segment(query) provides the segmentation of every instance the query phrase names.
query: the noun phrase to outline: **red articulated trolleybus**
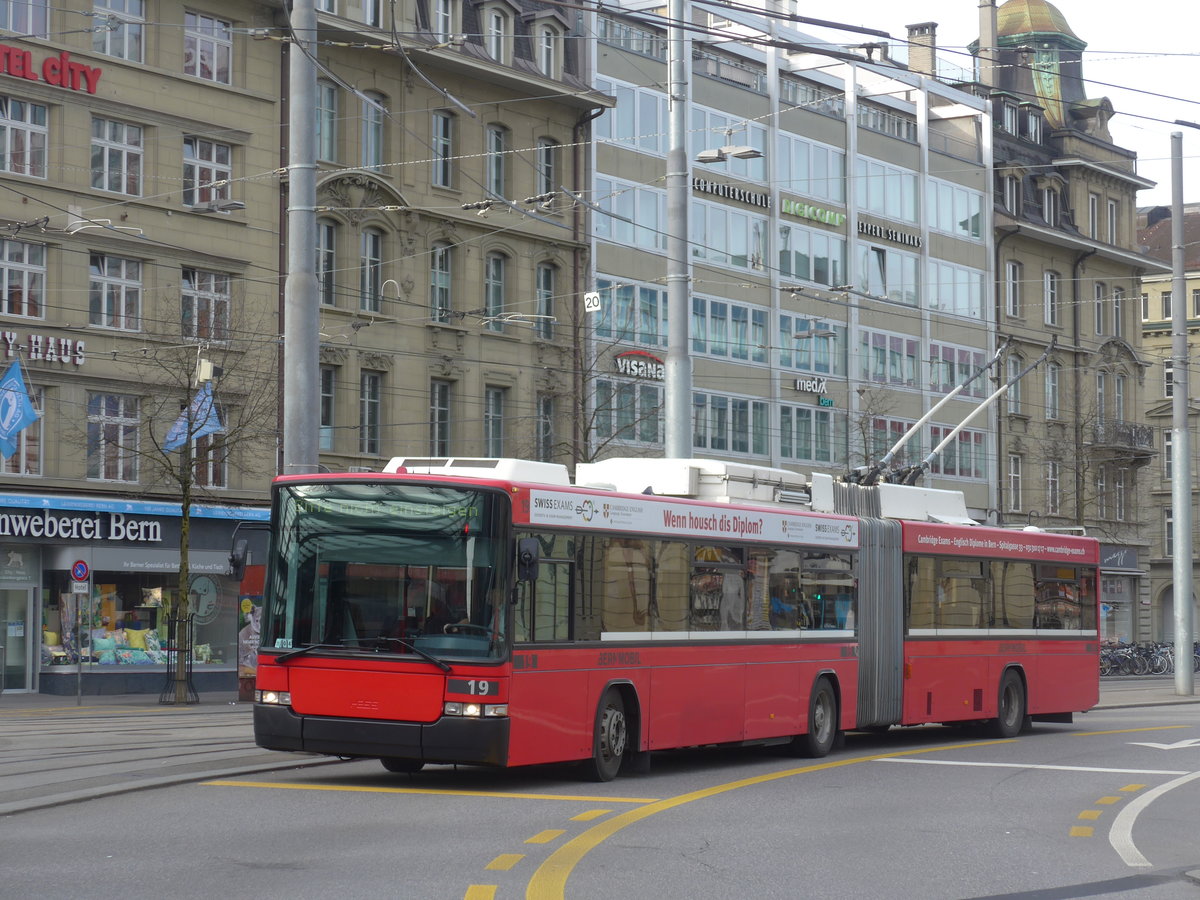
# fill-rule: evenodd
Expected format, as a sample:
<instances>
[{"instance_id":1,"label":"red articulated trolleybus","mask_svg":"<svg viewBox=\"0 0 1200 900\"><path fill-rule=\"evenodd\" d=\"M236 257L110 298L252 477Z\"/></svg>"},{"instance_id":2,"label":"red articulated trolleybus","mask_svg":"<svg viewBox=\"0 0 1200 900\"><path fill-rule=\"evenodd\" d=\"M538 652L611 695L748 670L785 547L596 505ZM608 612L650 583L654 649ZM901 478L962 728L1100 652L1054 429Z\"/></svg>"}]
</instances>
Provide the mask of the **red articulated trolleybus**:
<instances>
[{"instance_id":1,"label":"red articulated trolleybus","mask_svg":"<svg viewBox=\"0 0 1200 900\"><path fill-rule=\"evenodd\" d=\"M265 748L380 760L389 771L414 772L428 762L506 766L581 761L590 777L609 781L624 764L645 770L653 750L715 744L785 744L800 755L824 756L845 730L937 723L986 722L997 736L1014 736L1032 720L1066 721L1098 700L1097 540L1076 535L980 526L968 518L960 493L886 484L867 487L775 469L706 460L616 459L578 466L574 484L563 466L506 459L397 459L382 472L286 476L275 479L254 712L256 742Z\"/></svg>"}]
</instances>

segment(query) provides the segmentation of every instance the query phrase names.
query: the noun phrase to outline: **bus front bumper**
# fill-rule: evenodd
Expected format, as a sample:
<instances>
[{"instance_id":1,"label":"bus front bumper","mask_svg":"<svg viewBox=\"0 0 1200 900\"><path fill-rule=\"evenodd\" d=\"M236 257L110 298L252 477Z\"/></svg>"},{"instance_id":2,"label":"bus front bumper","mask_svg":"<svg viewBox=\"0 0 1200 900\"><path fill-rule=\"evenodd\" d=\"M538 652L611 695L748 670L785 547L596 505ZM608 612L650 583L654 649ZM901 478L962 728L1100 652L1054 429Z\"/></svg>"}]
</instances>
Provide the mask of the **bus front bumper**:
<instances>
[{"instance_id":1,"label":"bus front bumper","mask_svg":"<svg viewBox=\"0 0 1200 900\"><path fill-rule=\"evenodd\" d=\"M255 704L254 709L254 729L256 745L268 749L349 757L413 759L431 763L456 763L503 766L507 763L510 724L507 718L474 718L446 716L432 723L395 722L365 719L309 716L298 715L290 707Z\"/></svg>"}]
</instances>

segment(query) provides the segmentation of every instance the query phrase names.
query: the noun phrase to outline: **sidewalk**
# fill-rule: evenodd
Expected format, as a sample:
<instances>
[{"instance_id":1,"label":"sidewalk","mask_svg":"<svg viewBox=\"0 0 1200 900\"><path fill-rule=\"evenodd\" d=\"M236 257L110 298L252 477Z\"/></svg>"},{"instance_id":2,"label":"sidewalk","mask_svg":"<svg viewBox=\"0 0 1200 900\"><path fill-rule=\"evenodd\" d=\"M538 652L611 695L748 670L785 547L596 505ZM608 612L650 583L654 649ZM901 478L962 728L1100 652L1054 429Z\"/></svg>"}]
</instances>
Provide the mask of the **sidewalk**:
<instances>
[{"instance_id":1,"label":"sidewalk","mask_svg":"<svg viewBox=\"0 0 1200 900\"><path fill-rule=\"evenodd\" d=\"M0 693L0 735L4 749L0 757L0 816L125 793L132 790L299 767L339 764L335 757L262 750L253 743L252 703L238 700L235 691L200 694L200 703L182 706L160 704L157 693L82 697L13 693ZM1098 710L1200 703L1200 695L1177 696L1173 676L1125 676L1101 678Z\"/></svg>"}]
</instances>

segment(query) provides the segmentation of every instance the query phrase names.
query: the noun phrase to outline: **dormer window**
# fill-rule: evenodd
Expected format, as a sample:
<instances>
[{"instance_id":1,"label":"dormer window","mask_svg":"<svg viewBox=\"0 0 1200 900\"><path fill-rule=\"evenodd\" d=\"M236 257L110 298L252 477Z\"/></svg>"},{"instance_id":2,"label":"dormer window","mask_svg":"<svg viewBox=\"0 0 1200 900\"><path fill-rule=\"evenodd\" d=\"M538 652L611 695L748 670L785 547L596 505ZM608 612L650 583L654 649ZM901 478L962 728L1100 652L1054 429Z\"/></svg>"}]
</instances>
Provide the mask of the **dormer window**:
<instances>
[{"instance_id":1,"label":"dormer window","mask_svg":"<svg viewBox=\"0 0 1200 900\"><path fill-rule=\"evenodd\" d=\"M489 56L498 61L505 63L509 61L508 48L510 44L510 37L511 29L509 17L505 12L497 8L487 8L484 13L484 36L485 48Z\"/></svg>"},{"instance_id":2,"label":"dormer window","mask_svg":"<svg viewBox=\"0 0 1200 900\"><path fill-rule=\"evenodd\" d=\"M1043 126L1041 114L1031 109L1027 111L1026 124L1026 138L1031 142L1040 144L1042 141L1042 128Z\"/></svg>"},{"instance_id":3,"label":"dormer window","mask_svg":"<svg viewBox=\"0 0 1200 900\"><path fill-rule=\"evenodd\" d=\"M461 30L458 26L458 0L430 0L430 29L438 42L449 42L455 34Z\"/></svg>"},{"instance_id":4,"label":"dormer window","mask_svg":"<svg viewBox=\"0 0 1200 900\"><path fill-rule=\"evenodd\" d=\"M1041 207L1042 217L1047 224L1052 226L1057 225L1059 217L1060 201L1058 190L1052 186L1047 185L1042 187L1041 192Z\"/></svg>"},{"instance_id":5,"label":"dormer window","mask_svg":"<svg viewBox=\"0 0 1200 900\"><path fill-rule=\"evenodd\" d=\"M1005 102L1002 110L1003 118L1003 127L1006 132L1015 135L1019 135L1019 120L1018 107L1014 104Z\"/></svg>"},{"instance_id":6,"label":"dormer window","mask_svg":"<svg viewBox=\"0 0 1200 900\"><path fill-rule=\"evenodd\" d=\"M536 63L540 72L544 75L551 78L557 78L560 72L559 55L559 48L561 41L561 36L553 25L546 23L542 23L537 26L535 47Z\"/></svg>"}]
</instances>

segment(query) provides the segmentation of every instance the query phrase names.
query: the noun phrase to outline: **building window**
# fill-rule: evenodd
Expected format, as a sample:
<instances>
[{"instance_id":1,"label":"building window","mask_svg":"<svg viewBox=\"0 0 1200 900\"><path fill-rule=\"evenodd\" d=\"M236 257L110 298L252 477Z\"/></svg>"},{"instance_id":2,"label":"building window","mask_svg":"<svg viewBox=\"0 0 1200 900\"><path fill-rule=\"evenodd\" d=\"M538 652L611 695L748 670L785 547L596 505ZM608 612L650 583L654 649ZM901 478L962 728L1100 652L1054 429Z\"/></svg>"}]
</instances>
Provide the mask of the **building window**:
<instances>
[{"instance_id":1,"label":"building window","mask_svg":"<svg viewBox=\"0 0 1200 900\"><path fill-rule=\"evenodd\" d=\"M506 197L507 169L507 150L508 146L507 131L503 126L491 125L487 127L486 142L486 173L485 187L490 194L499 197Z\"/></svg>"},{"instance_id":2,"label":"building window","mask_svg":"<svg viewBox=\"0 0 1200 900\"><path fill-rule=\"evenodd\" d=\"M1173 363L1170 359L1163 362L1164 384L1164 397L1169 398L1173 398Z\"/></svg>"},{"instance_id":3,"label":"building window","mask_svg":"<svg viewBox=\"0 0 1200 900\"><path fill-rule=\"evenodd\" d=\"M1017 512L1022 509L1021 485L1022 477L1022 457L1015 455L1008 455L1008 511Z\"/></svg>"},{"instance_id":4,"label":"building window","mask_svg":"<svg viewBox=\"0 0 1200 900\"><path fill-rule=\"evenodd\" d=\"M450 41L454 31L454 0L432 0L431 26L435 37L440 42Z\"/></svg>"},{"instance_id":5,"label":"building window","mask_svg":"<svg viewBox=\"0 0 1200 900\"><path fill-rule=\"evenodd\" d=\"M1041 192L1041 210L1043 219L1047 225L1054 226L1058 225L1059 211L1059 195L1057 190L1052 187L1044 187Z\"/></svg>"},{"instance_id":6,"label":"building window","mask_svg":"<svg viewBox=\"0 0 1200 900\"><path fill-rule=\"evenodd\" d=\"M1173 432L1168 429L1164 429L1163 434L1163 476L1166 481L1171 481L1173 477Z\"/></svg>"},{"instance_id":7,"label":"building window","mask_svg":"<svg viewBox=\"0 0 1200 900\"><path fill-rule=\"evenodd\" d=\"M380 231L368 228L360 234L360 301L359 306L362 311L377 313L381 312L383 252L383 236Z\"/></svg>"},{"instance_id":8,"label":"building window","mask_svg":"<svg viewBox=\"0 0 1200 900\"><path fill-rule=\"evenodd\" d=\"M1060 324L1060 277L1058 273L1048 270L1044 274L1044 324L1056 326Z\"/></svg>"},{"instance_id":9,"label":"building window","mask_svg":"<svg viewBox=\"0 0 1200 900\"><path fill-rule=\"evenodd\" d=\"M48 14L49 0L12 0L0 4L0 28L24 36L48 38Z\"/></svg>"},{"instance_id":10,"label":"building window","mask_svg":"<svg viewBox=\"0 0 1200 900\"><path fill-rule=\"evenodd\" d=\"M543 195L558 191L558 159L559 145L553 140L546 138L538 139L536 164L537 174L537 193Z\"/></svg>"},{"instance_id":11,"label":"building window","mask_svg":"<svg viewBox=\"0 0 1200 900\"><path fill-rule=\"evenodd\" d=\"M89 393L87 403L87 478L113 482L135 483L138 479L139 437L141 425L138 397L115 394Z\"/></svg>"},{"instance_id":12,"label":"building window","mask_svg":"<svg viewBox=\"0 0 1200 900\"><path fill-rule=\"evenodd\" d=\"M558 57L559 35L553 27L543 24L537 28L536 43L536 59L539 71L544 75L550 78L556 78L558 74Z\"/></svg>"},{"instance_id":13,"label":"building window","mask_svg":"<svg viewBox=\"0 0 1200 900\"><path fill-rule=\"evenodd\" d=\"M485 392L485 398L483 424L484 457L498 458L504 456L504 426L505 404L507 389L498 387L486 387Z\"/></svg>"},{"instance_id":14,"label":"building window","mask_svg":"<svg viewBox=\"0 0 1200 900\"><path fill-rule=\"evenodd\" d=\"M536 399L537 406L536 437L535 455L538 460L547 462L552 460L554 453L554 431L555 399L551 394L539 393Z\"/></svg>"},{"instance_id":15,"label":"building window","mask_svg":"<svg viewBox=\"0 0 1200 900\"><path fill-rule=\"evenodd\" d=\"M1030 109L1026 114L1027 128L1027 139L1034 143L1041 143L1042 139L1042 117L1036 112Z\"/></svg>"},{"instance_id":16,"label":"building window","mask_svg":"<svg viewBox=\"0 0 1200 900\"><path fill-rule=\"evenodd\" d=\"M1148 293L1141 293L1140 297L1141 315L1141 319L1143 322L1149 320L1149 297Z\"/></svg>"},{"instance_id":17,"label":"building window","mask_svg":"<svg viewBox=\"0 0 1200 900\"><path fill-rule=\"evenodd\" d=\"M1096 513L1098 518L1104 519L1109 517L1109 498L1107 480L1106 465L1102 464L1098 468L1094 480Z\"/></svg>"},{"instance_id":18,"label":"building window","mask_svg":"<svg viewBox=\"0 0 1200 900\"><path fill-rule=\"evenodd\" d=\"M226 144L190 136L184 138L183 203L187 206L196 206L228 200L230 195L232 148Z\"/></svg>"},{"instance_id":19,"label":"building window","mask_svg":"<svg viewBox=\"0 0 1200 900\"><path fill-rule=\"evenodd\" d=\"M1013 135L1019 135L1019 108L1014 104L1008 103L1004 103L1002 108L1003 122L1003 126L1004 130Z\"/></svg>"},{"instance_id":20,"label":"building window","mask_svg":"<svg viewBox=\"0 0 1200 900\"><path fill-rule=\"evenodd\" d=\"M116 22L115 27L99 25L93 33L93 50L98 53L134 62L143 62L144 0L93 0L93 14L98 22Z\"/></svg>"},{"instance_id":21,"label":"building window","mask_svg":"<svg viewBox=\"0 0 1200 900\"><path fill-rule=\"evenodd\" d=\"M693 394L693 446L739 454L765 455L769 452L768 439L768 405L761 401L698 392Z\"/></svg>"},{"instance_id":22,"label":"building window","mask_svg":"<svg viewBox=\"0 0 1200 900\"><path fill-rule=\"evenodd\" d=\"M1113 496L1113 516L1118 521L1124 521L1126 517L1127 501L1127 476L1128 470L1124 468L1117 468L1114 473Z\"/></svg>"},{"instance_id":23,"label":"building window","mask_svg":"<svg viewBox=\"0 0 1200 900\"><path fill-rule=\"evenodd\" d=\"M1119 422L1126 422L1126 399L1127 377L1123 374L1115 374L1113 378L1114 385L1112 411L1113 419Z\"/></svg>"},{"instance_id":24,"label":"building window","mask_svg":"<svg viewBox=\"0 0 1200 900\"><path fill-rule=\"evenodd\" d=\"M94 117L92 121L91 154L91 187L98 189L136 196L141 195L141 181L143 158L143 130L140 126Z\"/></svg>"},{"instance_id":25,"label":"building window","mask_svg":"<svg viewBox=\"0 0 1200 900\"><path fill-rule=\"evenodd\" d=\"M450 443L451 433L450 420L451 382L433 379L430 386L430 434L429 451L431 456L450 456Z\"/></svg>"},{"instance_id":26,"label":"building window","mask_svg":"<svg viewBox=\"0 0 1200 900\"><path fill-rule=\"evenodd\" d=\"M44 289L46 270L45 245L3 239L0 243L0 314L40 319L44 317Z\"/></svg>"},{"instance_id":27,"label":"building window","mask_svg":"<svg viewBox=\"0 0 1200 900\"><path fill-rule=\"evenodd\" d=\"M1101 282L1094 283L1094 324L1095 334L1102 335L1106 333L1105 299L1107 292L1107 288L1105 284Z\"/></svg>"},{"instance_id":28,"label":"building window","mask_svg":"<svg viewBox=\"0 0 1200 900\"><path fill-rule=\"evenodd\" d=\"M363 454L378 455L380 451L382 374L378 372L364 371L360 373L360 419L359 452Z\"/></svg>"},{"instance_id":29,"label":"building window","mask_svg":"<svg viewBox=\"0 0 1200 900\"><path fill-rule=\"evenodd\" d=\"M1015 355L1010 355L1007 360L1007 372L1009 388L1006 393L1007 409L1010 414L1022 414L1022 406L1021 375L1025 365L1022 357Z\"/></svg>"},{"instance_id":30,"label":"building window","mask_svg":"<svg viewBox=\"0 0 1200 900\"><path fill-rule=\"evenodd\" d=\"M47 106L7 97L0 96L0 171L42 178L46 177Z\"/></svg>"},{"instance_id":31,"label":"building window","mask_svg":"<svg viewBox=\"0 0 1200 900\"><path fill-rule=\"evenodd\" d=\"M485 12L484 19L485 28L484 35L485 48L489 56L500 62L507 62L508 28L508 18L503 12L497 9L490 9Z\"/></svg>"},{"instance_id":32,"label":"building window","mask_svg":"<svg viewBox=\"0 0 1200 900\"><path fill-rule=\"evenodd\" d=\"M1192 303L1192 309L1191 316L1195 318L1200 316L1200 289L1192 289L1191 295Z\"/></svg>"},{"instance_id":33,"label":"building window","mask_svg":"<svg viewBox=\"0 0 1200 900\"><path fill-rule=\"evenodd\" d=\"M1118 201L1111 199L1107 201L1107 237L1110 244L1118 244Z\"/></svg>"},{"instance_id":34,"label":"building window","mask_svg":"<svg viewBox=\"0 0 1200 900\"><path fill-rule=\"evenodd\" d=\"M337 300L335 283L336 265L336 251L337 223L327 219L319 219L317 223L316 274L320 303L325 306L337 306Z\"/></svg>"},{"instance_id":35,"label":"building window","mask_svg":"<svg viewBox=\"0 0 1200 900\"><path fill-rule=\"evenodd\" d=\"M837 432L839 422L829 410L802 406L780 405L780 453L782 457L803 462L826 463L831 462L840 442Z\"/></svg>"},{"instance_id":36,"label":"building window","mask_svg":"<svg viewBox=\"0 0 1200 900\"><path fill-rule=\"evenodd\" d=\"M986 443L987 437L985 432L969 429L963 429L942 450L929 465L931 474L974 479L983 479L987 477ZM953 429L948 426L932 425L930 429L932 447L937 447L948 437Z\"/></svg>"},{"instance_id":37,"label":"building window","mask_svg":"<svg viewBox=\"0 0 1200 900\"><path fill-rule=\"evenodd\" d=\"M366 92L362 98L361 117L362 121L361 146L361 164L363 168L378 169L384 162L384 121L386 114L385 98L377 92Z\"/></svg>"},{"instance_id":38,"label":"building window","mask_svg":"<svg viewBox=\"0 0 1200 900\"><path fill-rule=\"evenodd\" d=\"M27 384L27 390L30 402L38 416L37 420L23 429L12 439L16 450L8 457L0 460L0 475L35 476L43 474L42 466L44 439L43 429L45 401L43 388Z\"/></svg>"},{"instance_id":39,"label":"building window","mask_svg":"<svg viewBox=\"0 0 1200 900\"><path fill-rule=\"evenodd\" d=\"M1107 416L1107 384L1108 378L1107 373L1102 371L1097 373L1096 378L1096 415L1098 422L1102 425L1106 424Z\"/></svg>"},{"instance_id":40,"label":"building window","mask_svg":"<svg viewBox=\"0 0 1200 900\"><path fill-rule=\"evenodd\" d=\"M140 303L142 288L141 262L135 260L93 253L90 258L89 305L89 324L100 327L131 331L140 331Z\"/></svg>"},{"instance_id":41,"label":"building window","mask_svg":"<svg viewBox=\"0 0 1200 900\"><path fill-rule=\"evenodd\" d=\"M331 161L337 158L338 87L331 82L320 79L317 86L316 103L316 148L319 159Z\"/></svg>"},{"instance_id":42,"label":"building window","mask_svg":"<svg viewBox=\"0 0 1200 900\"><path fill-rule=\"evenodd\" d=\"M362 6L364 21L368 26L378 27L382 27L382 0L362 0Z\"/></svg>"},{"instance_id":43,"label":"building window","mask_svg":"<svg viewBox=\"0 0 1200 900\"><path fill-rule=\"evenodd\" d=\"M540 339L549 340L554 338L555 310L555 281L556 271L554 266L544 262L538 266L536 272L536 316L535 333Z\"/></svg>"},{"instance_id":44,"label":"building window","mask_svg":"<svg viewBox=\"0 0 1200 900\"><path fill-rule=\"evenodd\" d=\"M505 301L506 256L496 253L490 253L485 260L484 287L484 310L488 330L500 332L504 330L504 323L499 317L504 313Z\"/></svg>"},{"instance_id":45,"label":"building window","mask_svg":"<svg viewBox=\"0 0 1200 900\"><path fill-rule=\"evenodd\" d=\"M221 84L230 84L233 40L232 22L197 13L186 12L184 26L184 73Z\"/></svg>"},{"instance_id":46,"label":"building window","mask_svg":"<svg viewBox=\"0 0 1200 900\"><path fill-rule=\"evenodd\" d=\"M1170 321L1173 318L1172 291L1164 291L1161 295L1161 301L1162 319Z\"/></svg>"},{"instance_id":47,"label":"building window","mask_svg":"<svg viewBox=\"0 0 1200 900\"><path fill-rule=\"evenodd\" d=\"M329 366L320 366L320 395L319 450L329 451L334 450L336 368Z\"/></svg>"},{"instance_id":48,"label":"building window","mask_svg":"<svg viewBox=\"0 0 1200 900\"><path fill-rule=\"evenodd\" d=\"M430 316L433 321L449 322L452 305L452 268L451 245L444 243L438 243L433 246L430 257Z\"/></svg>"},{"instance_id":49,"label":"building window","mask_svg":"<svg viewBox=\"0 0 1200 900\"><path fill-rule=\"evenodd\" d=\"M336 0L317 0L316 7L317 11L327 12L336 14L337 8Z\"/></svg>"},{"instance_id":50,"label":"building window","mask_svg":"<svg viewBox=\"0 0 1200 900\"><path fill-rule=\"evenodd\" d=\"M1120 338L1124 338L1124 289L1115 286L1112 291L1113 336Z\"/></svg>"},{"instance_id":51,"label":"building window","mask_svg":"<svg viewBox=\"0 0 1200 900\"><path fill-rule=\"evenodd\" d=\"M1005 209L1010 212L1013 216L1019 216L1021 211L1020 207L1021 193L1021 183L1019 177L1012 175L1006 175L1003 179L1003 201Z\"/></svg>"},{"instance_id":52,"label":"building window","mask_svg":"<svg viewBox=\"0 0 1200 900\"><path fill-rule=\"evenodd\" d=\"M1099 215L1100 207L1100 200L1099 195L1093 193L1089 193L1088 198L1088 236L1094 240L1098 239L1100 231Z\"/></svg>"},{"instance_id":53,"label":"building window","mask_svg":"<svg viewBox=\"0 0 1200 900\"><path fill-rule=\"evenodd\" d=\"M189 339L224 341L228 339L231 308L231 294L230 275L194 269L184 269L182 277L181 309L182 313L182 334Z\"/></svg>"},{"instance_id":54,"label":"building window","mask_svg":"<svg viewBox=\"0 0 1200 900\"><path fill-rule=\"evenodd\" d=\"M1021 316L1021 287L1023 275L1023 268L1020 262L1010 260L1005 263L1005 302L1007 315L1015 318Z\"/></svg>"},{"instance_id":55,"label":"building window","mask_svg":"<svg viewBox=\"0 0 1200 900\"><path fill-rule=\"evenodd\" d=\"M191 445L193 484L209 488L222 488L227 486L227 470L228 450L223 432L212 434L196 438Z\"/></svg>"},{"instance_id":56,"label":"building window","mask_svg":"<svg viewBox=\"0 0 1200 900\"><path fill-rule=\"evenodd\" d=\"M595 401L595 433L599 438L653 444L661 442L663 419L663 392L659 385L601 379L596 382Z\"/></svg>"},{"instance_id":57,"label":"building window","mask_svg":"<svg viewBox=\"0 0 1200 900\"><path fill-rule=\"evenodd\" d=\"M454 117L449 112L435 111L432 116L432 183L436 186L448 188L453 187L453 133Z\"/></svg>"},{"instance_id":58,"label":"building window","mask_svg":"<svg viewBox=\"0 0 1200 900\"><path fill-rule=\"evenodd\" d=\"M1164 555L1172 559L1174 555L1173 549L1174 539L1174 525L1172 508L1168 507L1164 509L1164 516L1163 520L1164 528Z\"/></svg>"},{"instance_id":59,"label":"building window","mask_svg":"<svg viewBox=\"0 0 1200 900\"><path fill-rule=\"evenodd\" d=\"M1056 516L1060 511L1060 464L1056 461L1051 461L1046 463L1046 488L1045 513Z\"/></svg>"},{"instance_id":60,"label":"building window","mask_svg":"<svg viewBox=\"0 0 1200 900\"><path fill-rule=\"evenodd\" d=\"M1060 414L1059 397L1059 386L1061 366L1055 363L1048 363L1045 370L1045 414L1047 419L1058 419Z\"/></svg>"}]
</instances>

